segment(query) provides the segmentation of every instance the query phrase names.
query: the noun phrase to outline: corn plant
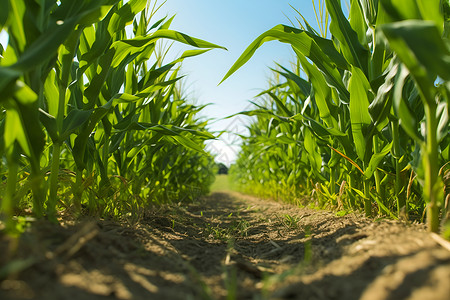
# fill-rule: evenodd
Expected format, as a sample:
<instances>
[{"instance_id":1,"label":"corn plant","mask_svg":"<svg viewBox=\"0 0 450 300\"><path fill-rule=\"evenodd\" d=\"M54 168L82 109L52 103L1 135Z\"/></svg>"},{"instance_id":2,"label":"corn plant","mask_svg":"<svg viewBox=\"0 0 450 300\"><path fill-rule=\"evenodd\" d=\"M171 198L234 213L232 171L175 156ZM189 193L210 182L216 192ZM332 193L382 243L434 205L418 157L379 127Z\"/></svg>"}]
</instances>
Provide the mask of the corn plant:
<instances>
[{"instance_id":1,"label":"corn plant","mask_svg":"<svg viewBox=\"0 0 450 300\"><path fill-rule=\"evenodd\" d=\"M424 196L428 204L427 217L430 230L436 232L439 228L439 211L443 205L443 185L441 179L438 175L441 167L439 151L443 154L448 146L449 118L448 108L449 100L448 96L450 76L449 69L450 52L446 44L448 37L448 32L443 33L447 26L444 26L444 17L448 19L449 9L448 4L439 6L440 1L411 1L404 7L399 7L395 1L385 1L381 3L385 6L392 23L384 24L379 28L398 58L401 62L394 92L395 105L406 132L420 145L422 159L424 183ZM410 121L417 122L414 115L409 112L407 103L403 97L403 93L408 77L412 78L422 101L425 113L425 131L424 138L419 135L408 126ZM435 82L439 76L441 82L436 87ZM433 49L434 53L430 54L428 49ZM445 11L445 16L440 12Z\"/></svg>"},{"instance_id":2,"label":"corn plant","mask_svg":"<svg viewBox=\"0 0 450 300\"><path fill-rule=\"evenodd\" d=\"M439 169L448 159L448 110L446 62L448 50L444 42L446 31L438 0L430 4L433 8L424 13L425 1L409 1L411 9L404 8L400 1L351 1L348 18L344 14L339 1L326 0L326 10L330 17L329 30L331 38L327 39L322 28L320 35L304 18L299 28L283 25L278 25L259 36L244 52L225 76L224 80L248 61L259 47L267 41L276 40L290 44L298 59L294 72L281 71L288 84L275 84L267 91L276 107L271 104L243 114L259 116L256 123L250 127L250 137L244 145L243 161L248 149L271 147L282 149L277 144L287 142L300 148L287 162L306 155L302 160L307 165L305 173L315 182L305 186L336 206L358 207L360 197L366 216L372 216L375 205L379 214L387 214L396 218L408 218L408 207L422 205L423 201L416 185L409 181L413 171L420 175L424 172L425 184L423 190L424 199L429 205L428 220L430 230L437 231L441 186L438 176ZM268 138L265 145L260 137L255 141L254 135L259 136L254 126L268 131L262 135ZM438 59L423 49L432 43L439 52ZM346 185L349 198L347 206L342 203L342 189ZM300 173L304 165L292 163L289 168L295 173ZM254 174L246 169L240 170L242 162L239 158L234 172L245 172ZM427 127L425 144L420 131L421 123ZM407 190L407 186L414 186L416 203ZM444 82L437 87L434 85L437 75ZM417 162L420 156L424 157L423 169ZM301 80L299 69L306 75L307 82ZM277 135L269 134L273 127L277 127ZM271 120L268 125L259 119L266 118ZM243 184L255 184L252 180ZM415 30L420 32L416 39ZM412 22L406 19L419 19Z\"/></svg>"},{"instance_id":3,"label":"corn plant","mask_svg":"<svg viewBox=\"0 0 450 300\"><path fill-rule=\"evenodd\" d=\"M1 126L1 154L7 161L1 166L7 173L6 189L2 200L1 211L9 217L30 188L33 194L33 213L39 217L46 216L55 221L62 206L73 209L77 215L87 208L91 213L116 215L129 212L153 201L184 200L206 192L211 180L213 159L204 152L204 141L215 137L206 130L207 123L195 116L203 108L189 104L177 84L182 77L177 74L182 61L220 46L169 29L173 18L164 18L151 24L152 17L160 7L145 0L120 1L116 0L90 1L86 0L66 1L2 1L1 30L6 30L9 36L8 46L2 52L0 71L0 90L2 111ZM158 44L163 38L201 49L186 51L168 64ZM61 178L68 178L69 186L63 186Z\"/></svg>"}]
</instances>

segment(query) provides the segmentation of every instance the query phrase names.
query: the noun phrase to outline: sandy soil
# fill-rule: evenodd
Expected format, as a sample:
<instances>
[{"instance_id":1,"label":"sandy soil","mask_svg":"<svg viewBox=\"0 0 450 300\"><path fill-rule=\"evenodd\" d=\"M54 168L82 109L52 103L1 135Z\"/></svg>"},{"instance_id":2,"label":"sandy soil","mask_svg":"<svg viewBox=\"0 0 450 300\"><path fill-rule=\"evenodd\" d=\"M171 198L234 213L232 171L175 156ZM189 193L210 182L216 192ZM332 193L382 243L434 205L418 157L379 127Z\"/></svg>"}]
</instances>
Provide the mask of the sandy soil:
<instances>
[{"instance_id":1,"label":"sandy soil","mask_svg":"<svg viewBox=\"0 0 450 300\"><path fill-rule=\"evenodd\" d=\"M243 299L393 299L450 300L450 252L438 244L425 230L423 225L386 221L372 221L355 214L338 217L333 213L262 200L233 193L215 193L197 203L185 207L176 205L156 208L144 214L138 223L87 220L56 226L44 221L34 222L20 240L12 240L4 236L0 238L0 299Z\"/></svg>"}]
</instances>

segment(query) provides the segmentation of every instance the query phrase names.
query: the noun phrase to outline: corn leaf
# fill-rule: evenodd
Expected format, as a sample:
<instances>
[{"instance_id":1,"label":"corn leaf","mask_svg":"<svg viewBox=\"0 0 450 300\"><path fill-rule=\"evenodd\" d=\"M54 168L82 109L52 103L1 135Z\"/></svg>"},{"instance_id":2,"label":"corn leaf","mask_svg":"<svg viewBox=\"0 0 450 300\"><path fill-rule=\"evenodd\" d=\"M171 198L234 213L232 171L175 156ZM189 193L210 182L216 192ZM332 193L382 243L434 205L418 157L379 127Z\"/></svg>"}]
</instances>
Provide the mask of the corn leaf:
<instances>
[{"instance_id":1,"label":"corn leaf","mask_svg":"<svg viewBox=\"0 0 450 300\"><path fill-rule=\"evenodd\" d=\"M371 123L370 115L368 111L369 103L368 95L367 94L370 88L370 85L365 76L362 70L356 67L352 67L352 73L349 84L350 98L350 106L349 104L352 133L357 155L363 161L365 160L366 148L366 140L367 128Z\"/></svg>"},{"instance_id":2,"label":"corn leaf","mask_svg":"<svg viewBox=\"0 0 450 300\"><path fill-rule=\"evenodd\" d=\"M48 73L48 75L44 83L44 94L47 101L48 113L53 116L55 117L57 114L58 110L59 92L56 81L56 71L52 70Z\"/></svg>"},{"instance_id":3,"label":"corn leaf","mask_svg":"<svg viewBox=\"0 0 450 300\"><path fill-rule=\"evenodd\" d=\"M370 179L373 175L376 170L383 159L391 150L394 142L390 142L392 143L387 144L381 151L371 156L369 163L365 169L364 172L364 176L366 179Z\"/></svg>"},{"instance_id":4,"label":"corn leaf","mask_svg":"<svg viewBox=\"0 0 450 300\"><path fill-rule=\"evenodd\" d=\"M9 0L0 0L0 7L2 7L2 9L0 11L0 32L2 31L3 27L6 23L8 19L9 11L10 9Z\"/></svg>"},{"instance_id":5,"label":"corn leaf","mask_svg":"<svg viewBox=\"0 0 450 300\"><path fill-rule=\"evenodd\" d=\"M148 0L130 0L124 4L124 5L114 12L108 25L108 31L110 36L114 36L117 31L125 27L125 25L130 24L133 20L136 14L140 12L145 9Z\"/></svg>"},{"instance_id":6,"label":"corn leaf","mask_svg":"<svg viewBox=\"0 0 450 300\"><path fill-rule=\"evenodd\" d=\"M319 111L320 118L326 123L327 127L332 128L337 126L337 122L331 114L330 107L332 107L331 98L331 89L327 84L325 79L323 75L316 67L311 64L303 57L299 57L299 60L302 65L304 71L308 77L314 89L314 99Z\"/></svg>"},{"instance_id":7,"label":"corn leaf","mask_svg":"<svg viewBox=\"0 0 450 300\"><path fill-rule=\"evenodd\" d=\"M417 0L417 4L423 20L426 20L433 21L437 27L441 35L444 29L442 25L444 22L443 14L440 10L443 1L439 0Z\"/></svg>"},{"instance_id":8,"label":"corn leaf","mask_svg":"<svg viewBox=\"0 0 450 300\"><path fill-rule=\"evenodd\" d=\"M84 90L84 95L88 101L88 107L93 108L98 99L101 90L106 80L107 76L109 72L110 66L114 56L114 50L109 50L103 55L99 59L98 67L97 68L97 72L91 80L89 86Z\"/></svg>"},{"instance_id":9,"label":"corn leaf","mask_svg":"<svg viewBox=\"0 0 450 300\"><path fill-rule=\"evenodd\" d=\"M330 0L326 0L327 9L331 16L330 31L339 41L343 54L347 60L353 65L364 71L364 74L368 74L368 65L369 51L360 44L357 33L354 31L349 22L342 12L340 1Z\"/></svg>"},{"instance_id":10,"label":"corn leaf","mask_svg":"<svg viewBox=\"0 0 450 300\"><path fill-rule=\"evenodd\" d=\"M72 151L75 162L79 170L83 170L85 166L85 162L84 161L86 145L89 137L96 126L101 120L110 110L113 103L113 98L104 105L100 107L94 109L87 122L84 122L84 126L80 127L80 132L75 139Z\"/></svg>"},{"instance_id":11,"label":"corn leaf","mask_svg":"<svg viewBox=\"0 0 450 300\"><path fill-rule=\"evenodd\" d=\"M327 81L338 90L341 96L348 101L348 92L342 84L341 76L336 66L343 69L348 69L348 64L343 56L335 48L332 41L313 35L305 31L295 28L283 25L277 25L261 35L251 43L225 75L221 82L225 80L246 63L254 54L259 47L266 42L276 40L281 42L290 44L294 49L298 56L305 56L312 60L323 73L326 74Z\"/></svg>"},{"instance_id":12,"label":"corn leaf","mask_svg":"<svg viewBox=\"0 0 450 300\"><path fill-rule=\"evenodd\" d=\"M386 126L389 121L387 116L391 113L392 103L392 93L396 77L399 69L398 64L393 61L390 66L389 72L386 77L384 82L379 88L376 94L375 98L372 102L368 107L371 118L376 128L380 132Z\"/></svg>"},{"instance_id":13,"label":"corn leaf","mask_svg":"<svg viewBox=\"0 0 450 300\"><path fill-rule=\"evenodd\" d=\"M187 148L197 151L201 153L206 153L202 147L192 140L185 136L178 135L176 136L165 136L164 138L169 140L170 141L174 141L179 144Z\"/></svg>"},{"instance_id":14,"label":"corn leaf","mask_svg":"<svg viewBox=\"0 0 450 300\"><path fill-rule=\"evenodd\" d=\"M415 79L425 97L425 101L430 102L435 101L433 96L435 92L434 83L437 76L445 80L450 80L450 53L441 36L439 31L434 22L415 20L410 20L389 24L385 24L380 27L389 42L390 47L396 52L399 58L406 66ZM429 49L433 49L433 55L430 55Z\"/></svg>"},{"instance_id":15,"label":"corn leaf","mask_svg":"<svg viewBox=\"0 0 450 300\"><path fill-rule=\"evenodd\" d=\"M418 126L418 122L413 111L410 107L408 102L403 96L403 89L405 85L409 72L404 66L400 65L398 74L395 79L394 89L393 96L393 102L397 115L400 119L400 123L407 134L413 138L418 142L422 142L423 138L418 134L417 130Z\"/></svg>"},{"instance_id":16,"label":"corn leaf","mask_svg":"<svg viewBox=\"0 0 450 300\"><path fill-rule=\"evenodd\" d=\"M84 110L72 109L64 119L63 121L63 125L62 132L59 138L61 142L68 138L69 135L80 129L80 128L84 123L88 121L93 111L91 110Z\"/></svg>"},{"instance_id":17,"label":"corn leaf","mask_svg":"<svg viewBox=\"0 0 450 300\"><path fill-rule=\"evenodd\" d=\"M372 0L356 0L351 0L349 18L349 22L350 26L357 34L359 43L362 45L367 45L367 38L366 33L368 28L368 24L372 24L372 20L373 16L368 11L366 15L367 10L362 2L368 2L372 3ZM358 1L362 4L358 6ZM366 3L366 5L368 4L370 3ZM376 20L376 13L375 18Z\"/></svg>"},{"instance_id":18,"label":"corn leaf","mask_svg":"<svg viewBox=\"0 0 450 300\"><path fill-rule=\"evenodd\" d=\"M25 22L23 22L26 9L25 2L23 1L9 1L10 6L1 6L4 7L9 7L9 23L10 21L9 30L9 34L15 42L16 46L21 54L25 49L27 44L27 39L24 26Z\"/></svg>"},{"instance_id":19,"label":"corn leaf","mask_svg":"<svg viewBox=\"0 0 450 300\"><path fill-rule=\"evenodd\" d=\"M59 136L58 134L56 120L54 116L41 109L39 109L39 117L40 121L44 127L46 129L49 136L53 142L57 141L59 140Z\"/></svg>"},{"instance_id":20,"label":"corn leaf","mask_svg":"<svg viewBox=\"0 0 450 300\"><path fill-rule=\"evenodd\" d=\"M285 77L286 79L290 80L295 83L303 97L305 98L309 96L311 91L311 83L310 83L306 80L302 78L298 75L290 71L284 67L278 64L278 66L285 72L281 72L280 70L271 69L274 71Z\"/></svg>"},{"instance_id":21,"label":"corn leaf","mask_svg":"<svg viewBox=\"0 0 450 300\"><path fill-rule=\"evenodd\" d=\"M44 147L45 143L45 136L40 126L37 104L38 97L31 88L21 82L17 82L14 95L15 103L9 103L12 107L7 110L7 116L9 113L10 119L5 126L5 147L10 147L15 140L17 140L27 156L31 158L37 157Z\"/></svg>"},{"instance_id":22,"label":"corn leaf","mask_svg":"<svg viewBox=\"0 0 450 300\"><path fill-rule=\"evenodd\" d=\"M116 51L112 64L113 67L117 67L122 60L128 55L144 51L148 47L153 47L153 44L158 40L163 38L165 39L169 39L189 45L200 48L217 48L226 49L224 47L195 38L189 36L180 32L175 31L167 29L161 29L148 36L143 37L141 36L132 39L124 40L117 41L112 44L111 48L114 48Z\"/></svg>"},{"instance_id":23,"label":"corn leaf","mask_svg":"<svg viewBox=\"0 0 450 300\"><path fill-rule=\"evenodd\" d=\"M317 150L317 145L312 134L310 130L305 130L304 135L304 143L305 149L308 153L309 155L308 157L311 163L311 168L315 170L320 171L320 170L322 163L322 159L319 152Z\"/></svg>"},{"instance_id":24,"label":"corn leaf","mask_svg":"<svg viewBox=\"0 0 450 300\"><path fill-rule=\"evenodd\" d=\"M352 3L351 8L350 16L350 20L351 24L352 22L355 18L359 18L360 17L356 15L357 13L357 9L358 11L360 6L362 10L362 16L364 19L367 25L365 28L367 29L367 26L372 26L376 24L378 8L378 4L379 0L359 0L359 6L355 3ZM359 26L352 26L356 31L358 27ZM355 22L355 25L358 23L360 22ZM353 2L356 2L356 0L353 0ZM355 8L352 7L355 6ZM359 37L359 32L358 35Z\"/></svg>"},{"instance_id":25,"label":"corn leaf","mask_svg":"<svg viewBox=\"0 0 450 300\"><path fill-rule=\"evenodd\" d=\"M274 100L279 111L282 112L285 117L291 117L293 114L285 105L282 100L279 99L274 93L270 92L266 93Z\"/></svg>"},{"instance_id":26,"label":"corn leaf","mask_svg":"<svg viewBox=\"0 0 450 300\"><path fill-rule=\"evenodd\" d=\"M418 5L417 0L380 0L383 7L389 17L386 21L393 22L400 21L410 19L421 19L421 14Z\"/></svg>"}]
</instances>

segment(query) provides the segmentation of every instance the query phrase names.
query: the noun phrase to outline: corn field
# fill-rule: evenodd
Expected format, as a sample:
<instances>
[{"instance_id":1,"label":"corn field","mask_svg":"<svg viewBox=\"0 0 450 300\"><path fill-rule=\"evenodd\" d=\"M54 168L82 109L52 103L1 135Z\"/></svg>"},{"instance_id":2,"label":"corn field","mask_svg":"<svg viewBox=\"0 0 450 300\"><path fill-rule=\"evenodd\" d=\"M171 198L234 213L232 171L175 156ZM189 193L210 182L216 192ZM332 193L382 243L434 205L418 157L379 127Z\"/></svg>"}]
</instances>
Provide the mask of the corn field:
<instances>
[{"instance_id":1,"label":"corn field","mask_svg":"<svg viewBox=\"0 0 450 300\"><path fill-rule=\"evenodd\" d=\"M130 216L137 219L143 207L156 203L191 200L207 192L214 178L214 159L205 152L205 141L216 137L207 129L208 123L197 114L204 108L190 103L184 94L179 73L182 60L222 47L170 29L173 18L152 19L160 6L149 0L82 0L64 1L0 0L0 30L7 32L9 39L6 49L0 48L0 127L1 217L9 230L14 230L14 216L19 212L27 212L38 218L45 217L56 222L63 214L103 216ZM245 51L225 76L224 80L244 65L265 42L276 40L291 45L296 58L291 66L273 68L274 79L255 104L255 109L241 114L257 117L248 127L249 136L244 139L241 153L232 169L233 178L244 192L296 202L308 195L308 202L320 207L331 207L345 212L363 210L366 216L387 216L397 219L427 219L430 231L437 231L449 208L449 160L450 152L449 121L450 76L449 29L450 8L447 0L350 0L346 14L340 0L319 1L316 11L319 29L315 29L299 12L298 26L278 25L259 36ZM161 39L192 46L175 60L168 62Z\"/></svg>"},{"instance_id":2,"label":"corn field","mask_svg":"<svg viewBox=\"0 0 450 300\"><path fill-rule=\"evenodd\" d=\"M204 141L215 137L207 130L207 122L198 116L203 107L191 104L186 98L180 83L179 69L182 61L201 54L219 46L170 29L173 18L151 20L160 6L148 0L53 1L1 0L0 30L8 32L9 40L6 49L0 49L0 99L1 103L0 146L2 182L1 187L1 216L12 230L15 224L11 217L19 211L27 211L37 218L45 217L55 221L65 212L74 215L88 214L95 216L138 216L140 209L152 203L191 200L207 192L213 179L213 158L205 153ZM160 44L161 39L189 45L192 49L186 51L173 61L166 61L167 50Z\"/></svg>"},{"instance_id":3,"label":"corn field","mask_svg":"<svg viewBox=\"0 0 450 300\"><path fill-rule=\"evenodd\" d=\"M224 118L246 116L247 134L236 134L242 142L235 162L230 166L214 161L236 144L216 140L242 125L235 119L226 130L212 130L216 120L204 116L207 105L189 95L185 70L198 56L207 59L206 52L223 54L225 36L241 39L240 33L257 26L255 17L228 19L226 12L246 13L250 6L244 2L175 2L194 24L225 35L212 43L186 34L188 23L177 32L173 16L160 17L165 1L149 0L0 0L0 299L228 299L372 299L449 300L450 263L450 0L312 0L317 24L307 18L303 1L294 2L290 25L277 25L259 35L231 61L222 74L222 83L244 66L267 41L286 43L293 50L290 65L273 64L266 85L245 110ZM281 2L256 1L251 13L260 12L265 23ZM225 57L196 66L211 81L208 71L220 69ZM229 26L218 31L212 22ZM220 143L232 146L217 152ZM227 93L229 107L236 104ZM179 45L184 50L173 54Z\"/></svg>"},{"instance_id":4,"label":"corn field","mask_svg":"<svg viewBox=\"0 0 450 300\"><path fill-rule=\"evenodd\" d=\"M295 54L295 60L290 68L279 66L274 70L274 79L255 104L255 109L241 113L256 118L248 126L249 136L243 140L242 150L231 172L235 180L244 192L297 202L308 203L321 207L331 207L346 212L364 210L366 216L388 216L395 219L425 220L425 210L429 230L438 232L441 215L443 223L449 210L449 157L450 153L449 116L450 78L449 25L450 9L448 1L430 0L350 0L347 17L340 1L326 0L315 6L319 30L315 29L299 12L298 26L278 25L260 35L243 53L226 75L224 80L243 66L264 43L273 40L289 44Z\"/></svg>"}]
</instances>

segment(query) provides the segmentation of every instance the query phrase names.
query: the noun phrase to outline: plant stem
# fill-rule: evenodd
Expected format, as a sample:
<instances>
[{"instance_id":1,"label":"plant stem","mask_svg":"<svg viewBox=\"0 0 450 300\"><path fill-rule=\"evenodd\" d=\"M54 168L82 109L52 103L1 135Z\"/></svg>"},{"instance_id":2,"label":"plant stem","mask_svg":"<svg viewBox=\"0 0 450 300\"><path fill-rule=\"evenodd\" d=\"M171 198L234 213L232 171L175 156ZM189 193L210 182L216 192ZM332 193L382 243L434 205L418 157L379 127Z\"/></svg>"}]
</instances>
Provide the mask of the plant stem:
<instances>
[{"instance_id":1,"label":"plant stem","mask_svg":"<svg viewBox=\"0 0 450 300\"><path fill-rule=\"evenodd\" d=\"M330 179L329 192L332 196L335 195L336 191L336 175L335 177L336 172L335 167L331 167L330 170Z\"/></svg>"},{"instance_id":2,"label":"plant stem","mask_svg":"<svg viewBox=\"0 0 450 300\"><path fill-rule=\"evenodd\" d=\"M425 110L427 129L426 143L424 146L425 149L423 159L424 159L425 177L424 195L427 203L427 220L428 230L432 232L439 232L439 199L442 192L440 178L438 175L439 170L438 157L437 128L438 125L436 117L436 110L437 108L436 103L429 101L425 106Z\"/></svg>"},{"instance_id":3,"label":"plant stem","mask_svg":"<svg viewBox=\"0 0 450 300\"><path fill-rule=\"evenodd\" d=\"M39 160L31 159L31 174L30 176L31 188L33 196L33 211L37 218L40 218L44 216L44 204L46 196L46 191L43 187L44 180L42 172L40 168L40 164Z\"/></svg>"},{"instance_id":4,"label":"plant stem","mask_svg":"<svg viewBox=\"0 0 450 300\"><path fill-rule=\"evenodd\" d=\"M50 218L54 218L56 215L57 193L58 185L58 177L60 164L61 144L62 143L58 140L53 141L52 162L50 178L49 197L47 209ZM59 96L58 109L56 119L56 127L58 133L58 137L62 133L65 107L66 89L67 86L64 82L59 84ZM63 72L65 71L63 66Z\"/></svg>"},{"instance_id":5,"label":"plant stem","mask_svg":"<svg viewBox=\"0 0 450 300\"><path fill-rule=\"evenodd\" d=\"M370 185L371 187L370 181L369 179L365 179L364 182L364 197L365 195L364 202L364 206L365 216L367 217L371 217L372 215L371 203L370 196Z\"/></svg>"},{"instance_id":6,"label":"plant stem","mask_svg":"<svg viewBox=\"0 0 450 300\"><path fill-rule=\"evenodd\" d=\"M407 218L406 205L406 199L404 193L402 193L402 188L403 184L401 174L400 158L400 154L399 129L399 122L400 121L396 120L391 122L393 141L393 156L395 160L395 167L396 171L395 176L396 174L395 184L394 188L395 196L397 199L397 215L400 219L403 210L405 210L405 215Z\"/></svg>"},{"instance_id":7,"label":"plant stem","mask_svg":"<svg viewBox=\"0 0 450 300\"><path fill-rule=\"evenodd\" d=\"M348 175L348 179L349 191L350 191L353 189L351 188L356 186L356 181L354 174L350 173ZM348 194L350 201L350 202L352 209L357 209L357 207L354 195L352 194L354 193L349 192Z\"/></svg>"},{"instance_id":8,"label":"plant stem","mask_svg":"<svg viewBox=\"0 0 450 300\"><path fill-rule=\"evenodd\" d=\"M81 203L83 190L82 187L82 176L83 170L77 170L76 175L76 179L75 183L73 187L73 192L74 198L73 202L75 209L77 213L81 211Z\"/></svg>"},{"instance_id":9,"label":"plant stem","mask_svg":"<svg viewBox=\"0 0 450 300\"><path fill-rule=\"evenodd\" d=\"M49 198L47 207L48 213L50 217L55 217L56 215L57 194L58 184L58 179L60 160L60 149L61 147L59 142L54 142L53 144L52 157L52 161L50 177L49 182L50 180Z\"/></svg>"},{"instance_id":10,"label":"plant stem","mask_svg":"<svg viewBox=\"0 0 450 300\"><path fill-rule=\"evenodd\" d=\"M384 191L381 187L381 178L380 173L377 168L374 173L375 182L376 188L376 196L378 200L377 202L379 202L384 204ZM373 139L373 143L374 155L378 153L379 153L380 149L379 148L379 140L378 136L374 135ZM380 214L383 209L378 203L378 214L379 212Z\"/></svg>"},{"instance_id":11,"label":"plant stem","mask_svg":"<svg viewBox=\"0 0 450 300\"><path fill-rule=\"evenodd\" d=\"M5 195L1 204L1 208L2 212L6 215L7 219L7 228L10 221L13 213L14 201L14 194L16 190L17 179L18 173L18 163L13 159L9 159L8 166L8 175L6 187Z\"/></svg>"}]
</instances>

